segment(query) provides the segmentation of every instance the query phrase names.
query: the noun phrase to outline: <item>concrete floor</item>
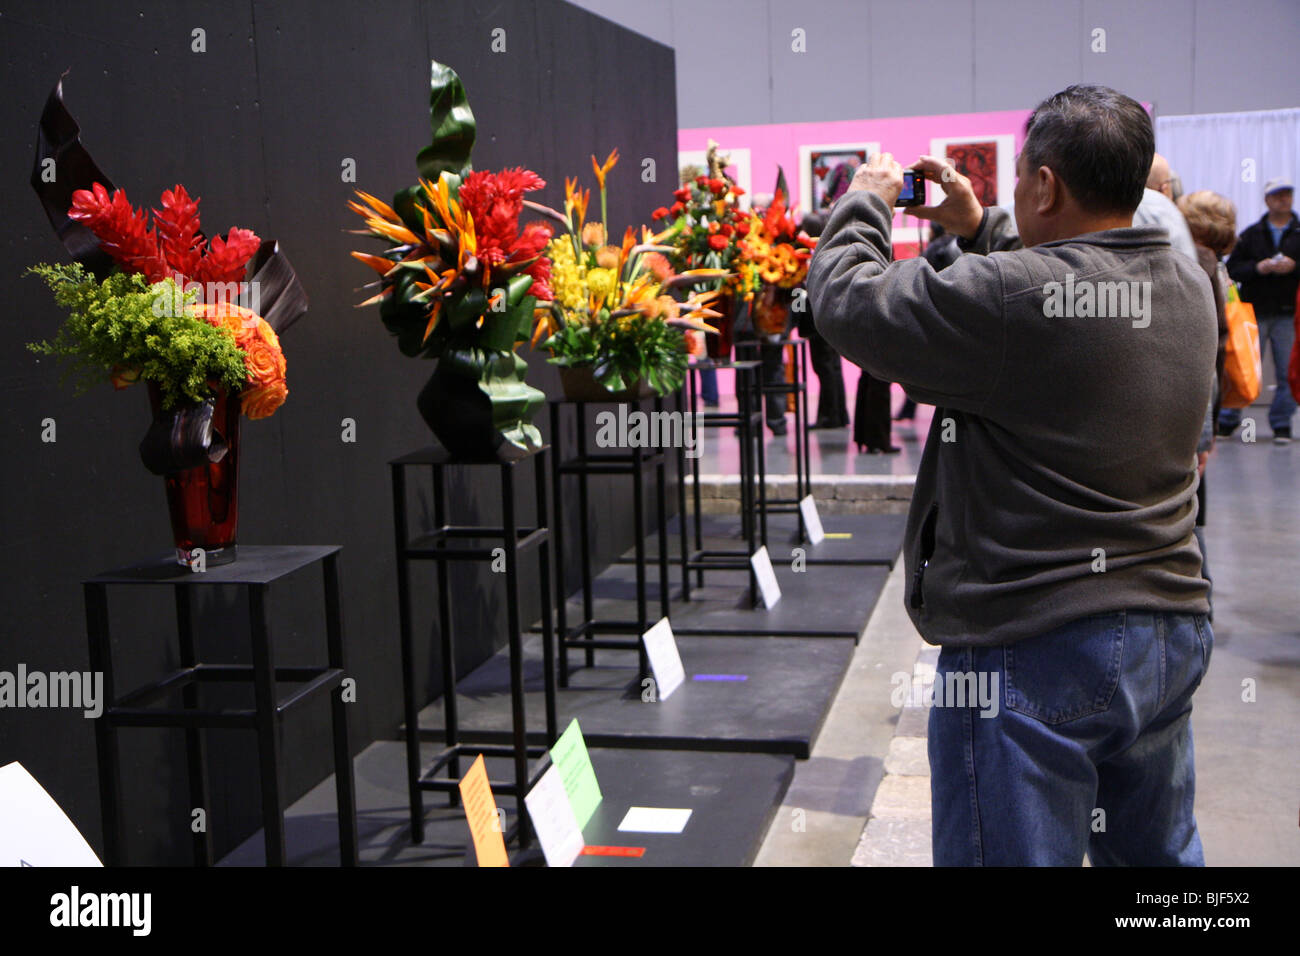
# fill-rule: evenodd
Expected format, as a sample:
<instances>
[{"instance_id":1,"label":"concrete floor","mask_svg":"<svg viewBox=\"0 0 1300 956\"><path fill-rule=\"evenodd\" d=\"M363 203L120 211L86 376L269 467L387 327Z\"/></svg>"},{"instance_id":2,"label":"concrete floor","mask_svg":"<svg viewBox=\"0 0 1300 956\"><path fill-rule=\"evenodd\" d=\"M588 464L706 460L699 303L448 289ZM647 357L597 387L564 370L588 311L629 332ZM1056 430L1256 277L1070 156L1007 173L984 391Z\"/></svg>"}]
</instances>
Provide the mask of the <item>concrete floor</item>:
<instances>
[{"instance_id":1,"label":"concrete floor","mask_svg":"<svg viewBox=\"0 0 1300 956\"><path fill-rule=\"evenodd\" d=\"M1260 409L1251 409L1261 423L1259 443L1221 440L1208 467L1207 558L1215 586L1214 649L1208 674L1195 698L1192 721L1198 782L1196 812L1208 865L1300 865L1297 799L1300 795L1300 508L1300 444L1273 447ZM901 562L874 612L809 761L801 763L756 861L757 865L925 865L928 845L929 793L923 758L923 714L890 706L891 675L924 666L930 654L903 611ZM870 815L874 817L866 840L860 840Z\"/></svg>"}]
</instances>

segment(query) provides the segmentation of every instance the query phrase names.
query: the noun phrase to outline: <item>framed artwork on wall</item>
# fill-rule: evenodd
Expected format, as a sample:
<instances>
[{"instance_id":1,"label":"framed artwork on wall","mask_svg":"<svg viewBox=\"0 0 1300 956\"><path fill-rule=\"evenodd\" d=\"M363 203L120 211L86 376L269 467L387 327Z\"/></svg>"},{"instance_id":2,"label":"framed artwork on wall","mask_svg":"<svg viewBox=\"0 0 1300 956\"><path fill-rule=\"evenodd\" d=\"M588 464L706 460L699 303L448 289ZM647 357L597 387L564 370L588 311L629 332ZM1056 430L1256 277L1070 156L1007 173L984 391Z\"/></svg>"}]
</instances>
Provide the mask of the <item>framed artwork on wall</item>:
<instances>
[{"instance_id":1,"label":"framed artwork on wall","mask_svg":"<svg viewBox=\"0 0 1300 956\"><path fill-rule=\"evenodd\" d=\"M752 190L751 175L751 152L749 148L728 148L724 146L719 146L719 155L730 157L731 163L726 168L726 172L745 193L740 198L738 205L743 209L749 209ZM701 175L707 173L707 150L678 150L678 177L673 189L680 185L683 171L686 167L695 167Z\"/></svg>"},{"instance_id":2,"label":"framed artwork on wall","mask_svg":"<svg viewBox=\"0 0 1300 956\"><path fill-rule=\"evenodd\" d=\"M931 140L931 155L949 159L960 173L970 178L974 191L983 206L1010 206L1013 198L1015 177L1014 134L936 138ZM931 200L930 205L936 204L936 200Z\"/></svg>"},{"instance_id":3,"label":"framed artwork on wall","mask_svg":"<svg viewBox=\"0 0 1300 956\"><path fill-rule=\"evenodd\" d=\"M856 168L879 150L879 142L861 143L807 144L799 146L800 208L805 211L827 208L846 191Z\"/></svg>"}]
</instances>

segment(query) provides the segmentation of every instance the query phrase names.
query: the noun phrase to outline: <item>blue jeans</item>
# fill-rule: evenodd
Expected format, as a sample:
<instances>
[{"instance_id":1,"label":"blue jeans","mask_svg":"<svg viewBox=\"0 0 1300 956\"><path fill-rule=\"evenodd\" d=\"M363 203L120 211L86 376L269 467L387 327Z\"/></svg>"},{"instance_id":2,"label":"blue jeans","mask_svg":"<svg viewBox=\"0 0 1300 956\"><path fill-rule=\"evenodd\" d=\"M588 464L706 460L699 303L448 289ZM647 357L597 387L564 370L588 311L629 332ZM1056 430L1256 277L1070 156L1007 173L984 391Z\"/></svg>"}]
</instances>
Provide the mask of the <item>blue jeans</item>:
<instances>
[{"instance_id":1,"label":"blue jeans","mask_svg":"<svg viewBox=\"0 0 1300 956\"><path fill-rule=\"evenodd\" d=\"M1294 317L1287 315L1258 318L1261 359L1266 348L1271 349L1277 385L1268 416L1270 426L1275 433L1280 428L1290 428L1293 415L1297 409L1297 404L1290 390L1287 377L1289 360L1295 338ZM1235 428L1241 421L1243 409L1224 409L1220 411L1219 424L1226 428Z\"/></svg>"},{"instance_id":2,"label":"blue jeans","mask_svg":"<svg viewBox=\"0 0 1300 956\"><path fill-rule=\"evenodd\" d=\"M928 746L931 773L934 865L999 866L1043 865L1080 866L1086 850L1092 865L1205 865L1193 813L1195 775L1190 721L1191 697L1206 671L1214 639L1204 614L1122 611L1084 617L1041 635L1008 646L943 648L935 674L936 704L930 712ZM947 675L974 674L987 694L962 694L968 685Z\"/></svg>"},{"instance_id":3,"label":"blue jeans","mask_svg":"<svg viewBox=\"0 0 1300 956\"><path fill-rule=\"evenodd\" d=\"M708 405L718 405L719 397L716 368L709 367L700 370L699 376L700 384L700 398Z\"/></svg>"}]
</instances>

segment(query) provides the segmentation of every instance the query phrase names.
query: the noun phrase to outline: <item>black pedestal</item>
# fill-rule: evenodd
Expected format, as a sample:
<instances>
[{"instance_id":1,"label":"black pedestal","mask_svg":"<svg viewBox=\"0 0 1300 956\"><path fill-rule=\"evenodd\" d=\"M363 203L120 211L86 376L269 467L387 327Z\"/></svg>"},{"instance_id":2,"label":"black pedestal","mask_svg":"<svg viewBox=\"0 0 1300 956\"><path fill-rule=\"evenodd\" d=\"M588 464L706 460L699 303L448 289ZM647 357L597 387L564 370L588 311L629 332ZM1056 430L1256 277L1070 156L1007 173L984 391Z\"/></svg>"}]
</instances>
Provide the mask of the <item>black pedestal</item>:
<instances>
[{"instance_id":1,"label":"black pedestal","mask_svg":"<svg viewBox=\"0 0 1300 956\"><path fill-rule=\"evenodd\" d=\"M83 582L92 670L104 673L105 709L95 724L106 864L122 864L119 806L120 780L117 729L126 726L180 728L186 733L190 801L195 808L209 808L202 729L254 729L258 740L266 863L285 864L283 783L278 739L279 723L290 710L323 692L330 692L340 855L342 865L356 865L357 851L354 782L344 703L340 689L345 672L337 566L339 546L272 546L240 545L238 561L197 573L177 565L173 554L117 571L105 572ZM157 681L119 697L115 693L110 645L107 589L111 585L167 585L173 588L178 624L180 667ZM326 623L327 667L274 667L268 603L271 583L319 561L323 566ZM199 663L196 650L191 601L193 587L234 584L247 590L252 640L252 666ZM204 710L199 707L198 691L201 683L250 682L254 685L255 709ZM192 837L196 865L212 865L212 842L206 827ZM180 709L153 705L179 691L183 700ZM282 691L281 684L299 685Z\"/></svg>"},{"instance_id":2,"label":"black pedestal","mask_svg":"<svg viewBox=\"0 0 1300 956\"><path fill-rule=\"evenodd\" d=\"M807 541L807 535L799 503L811 492L809 436L808 432L807 369L808 341L800 338L787 337L775 342L748 340L736 343L738 358L759 357L760 347L766 345L792 349L793 382L771 382L763 381L760 388L762 396L775 395L783 399L792 394L795 400L794 426L795 460L795 493L793 498L770 498L765 501L767 514L794 513L797 517L800 540Z\"/></svg>"},{"instance_id":3,"label":"black pedestal","mask_svg":"<svg viewBox=\"0 0 1300 956\"><path fill-rule=\"evenodd\" d=\"M576 446L572 455L564 458L558 451L553 459L558 630L560 635L560 687L569 686L569 649L582 649L586 667L594 667L596 649L638 650L639 677L649 675L648 661L641 637L660 618L669 616L668 553L664 546L658 549L659 614L651 619L647 595L647 531L644 512L644 486L647 471L654 475L658 541L667 541L665 470L666 452L662 447L634 446L619 452L589 451L587 443L587 403L581 400L553 399L549 402L552 441L559 444L563 409L573 409ZM588 482L592 474L630 477L633 502L635 588L635 610L632 618L598 619L593 609ZM563 536L564 482L566 475L578 479L579 549L582 603L581 621L570 626L566 610L565 549ZM663 413L663 399L656 396L652 401L653 413ZM646 400L636 402L640 412ZM628 635L607 638L603 634Z\"/></svg>"},{"instance_id":4,"label":"black pedestal","mask_svg":"<svg viewBox=\"0 0 1300 956\"><path fill-rule=\"evenodd\" d=\"M527 747L518 564L520 552L536 547L539 553L544 669L544 701L547 747L557 738L550 595L549 544L546 496L546 446L522 457L486 462L458 461L436 446L390 461L393 484L407 752L407 769L412 839L417 844L424 840L424 790L448 792L453 806L458 801L461 756L509 757L514 766L513 782L490 782L494 792L515 796L517 824L505 839L517 838L522 848L531 842L523 798L534 781L528 775L528 758L545 754L545 747ZM487 746L461 742L457 711L455 662L447 563L459 561L491 562L503 553L505 567L512 734L508 746ZM421 772L414 679L410 570L410 561L436 562L446 744L427 771ZM503 522L501 526L449 525L444 472L449 466L499 470ZM434 528L411 541L406 512L406 467L428 466L433 474ZM519 528L515 513L514 470L531 457L535 466L536 526Z\"/></svg>"},{"instance_id":5,"label":"black pedestal","mask_svg":"<svg viewBox=\"0 0 1300 956\"><path fill-rule=\"evenodd\" d=\"M763 435L762 395L759 387L761 364L757 361L710 362L692 364L688 371L688 392L691 417L697 428L735 428L740 444L740 504L741 532L748 550L706 548L703 542L699 464L699 456L692 458L694 521L694 550L683 559L685 569L696 572L698 588L704 586L704 572L710 570L747 571L749 578L749 604L757 607L759 599L756 577L749 559L767 540L766 462ZM737 412L700 412L697 375L705 367L717 369L733 369L736 375ZM689 589L683 597L690 600ZM667 539L661 534L661 543Z\"/></svg>"}]
</instances>

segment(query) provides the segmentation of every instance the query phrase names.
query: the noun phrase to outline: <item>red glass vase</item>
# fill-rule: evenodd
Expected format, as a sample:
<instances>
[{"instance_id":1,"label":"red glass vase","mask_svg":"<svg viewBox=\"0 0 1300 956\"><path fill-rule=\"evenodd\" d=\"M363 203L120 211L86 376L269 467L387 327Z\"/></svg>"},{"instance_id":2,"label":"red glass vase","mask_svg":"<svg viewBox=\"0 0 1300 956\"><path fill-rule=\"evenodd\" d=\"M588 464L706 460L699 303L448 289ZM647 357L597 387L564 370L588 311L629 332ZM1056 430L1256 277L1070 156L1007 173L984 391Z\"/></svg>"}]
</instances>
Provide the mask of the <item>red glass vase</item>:
<instances>
[{"instance_id":1,"label":"red glass vase","mask_svg":"<svg viewBox=\"0 0 1300 956\"><path fill-rule=\"evenodd\" d=\"M164 476L168 508L172 526L177 564L192 568L198 559L195 549L202 549L202 561L208 566L227 564L236 559L236 534L238 515L238 485L240 394L221 388L216 391L212 421L213 439L222 441L228 449L218 461L210 461L203 465L170 473ZM157 387L150 386L150 401L155 417L161 412L161 397Z\"/></svg>"}]
</instances>

